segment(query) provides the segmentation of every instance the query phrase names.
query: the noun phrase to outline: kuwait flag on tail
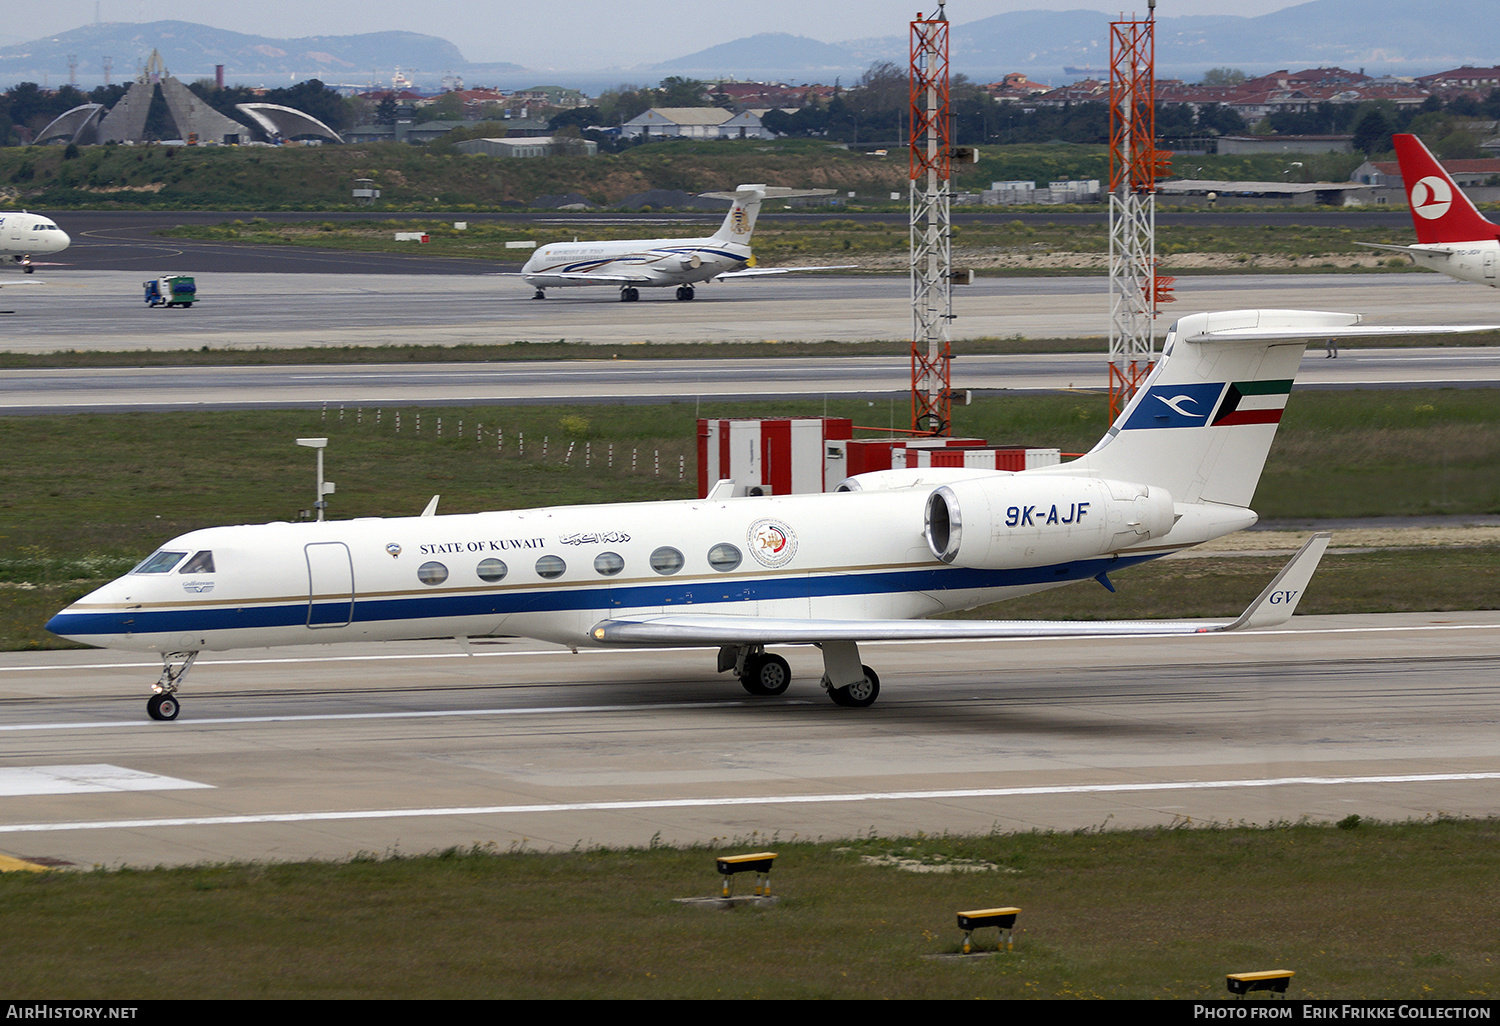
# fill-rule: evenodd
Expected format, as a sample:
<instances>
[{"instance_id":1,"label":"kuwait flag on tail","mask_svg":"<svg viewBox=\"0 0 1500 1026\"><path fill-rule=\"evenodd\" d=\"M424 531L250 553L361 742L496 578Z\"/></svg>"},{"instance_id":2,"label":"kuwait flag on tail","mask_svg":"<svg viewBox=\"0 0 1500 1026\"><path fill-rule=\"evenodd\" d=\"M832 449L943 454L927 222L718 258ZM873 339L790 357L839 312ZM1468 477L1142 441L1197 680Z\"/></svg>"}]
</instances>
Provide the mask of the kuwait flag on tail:
<instances>
[{"instance_id":1,"label":"kuwait flag on tail","mask_svg":"<svg viewBox=\"0 0 1500 1026\"><path fill-rule=\"evenodd\" d=\"M1250 424L1277 424L1280 420L1293 384L1292 378L1282 380L1244 381L1231 383L1211 421L1211 426L1228 426Z\"/></svg>"}]
</instances>

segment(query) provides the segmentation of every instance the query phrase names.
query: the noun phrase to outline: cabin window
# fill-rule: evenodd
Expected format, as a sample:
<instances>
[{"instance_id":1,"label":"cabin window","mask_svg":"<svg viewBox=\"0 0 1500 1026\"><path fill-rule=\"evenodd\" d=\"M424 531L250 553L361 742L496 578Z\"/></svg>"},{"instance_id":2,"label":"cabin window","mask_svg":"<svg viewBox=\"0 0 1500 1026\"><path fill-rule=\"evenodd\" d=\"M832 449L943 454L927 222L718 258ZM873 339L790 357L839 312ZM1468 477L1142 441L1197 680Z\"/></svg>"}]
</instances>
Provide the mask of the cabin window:
<instances>
[{"instance_id":1,"label":"cabin window","mask_svg":"<svg viewBox=\"0 0 1500 1026\"><path fill-rule=\"evenodd\" d=\"M508 571L506 564L501 560L493 558L486 558L477 565L476 572L481 580L492 583L503 580Z\"/></svg>"},{"instance_id":2,"label":"cabin window","mask_svg":"<svg viewBox=\"0 0 1500 1026\"><path fill-rule=\"evenodd\" d=\"M566 571L566 562L561 558L554 555L545 555L538 559L536 565L536 573L544 579L552 580L559 577Z\"/></svg>"},{"instance_id":3,"label":"cabin window","mask_svg":"<svg viewBox=\"0 0 1500 1026\"><path fill-rule=\"evenodd\" d=\"M738 567L742 560L742 553L735 545L727 543L720 543L709 549L708 560L713 569L722 572L728 572Z\"/></svg>"},{"instance_id":4,"label":"cabin window","mask_svg":"<svg viewBox=\"0 0 1500 1026\"><path fill-rule=\"evenodd\" d=\"M209 550L204 550L197 553L183 565L178 572L182 574L211 574L215 572L213 553Z\"/></svg>"},{"instance_id":5,"label":"cabin window","mask_svg":"<svg viewBox=\"0 0 1500 1026\"><path fill-rule=\"evenodd\" d=\"M650 565L652 570L662 575L672 575L681 570L685 562L683 554L678 550L669 546L664 546L653 551L650 557Z\"/></svg>"},{"instance_id":6,"label":"cabin window","mask_svg":"<svg viewBox=\"0 0 1500 1026\"><path fill-rule=\"evenodd\" d=\"M422 583L431 586L440 584L447 580L449 573L448 569L442 562L430 561L421 565L417 571L417 576Z\"/></svg>"},{"instance_id":7,"label":"cabin window","mask_svg":"<svg viewBox=\"0 0 1500 1026\"><path fill-rule=\"evenodd\" d=\"M597 555L594 560L594 569L603 576L613 576L619 574L624 569L624 561L622 556L614 552L604 552Z\"/></svg>"},{"instance_id":8,"label":"cabin window","mask_svg":"<svg viewBox=\"0 0 1500 1026\"><path fill-rule=\"evenodd\" d=\"M183 551L171 551L161 550L150 556L136 567L132 573L153 574L167 573L188 554Z\"/></svg>"}]
</instances>

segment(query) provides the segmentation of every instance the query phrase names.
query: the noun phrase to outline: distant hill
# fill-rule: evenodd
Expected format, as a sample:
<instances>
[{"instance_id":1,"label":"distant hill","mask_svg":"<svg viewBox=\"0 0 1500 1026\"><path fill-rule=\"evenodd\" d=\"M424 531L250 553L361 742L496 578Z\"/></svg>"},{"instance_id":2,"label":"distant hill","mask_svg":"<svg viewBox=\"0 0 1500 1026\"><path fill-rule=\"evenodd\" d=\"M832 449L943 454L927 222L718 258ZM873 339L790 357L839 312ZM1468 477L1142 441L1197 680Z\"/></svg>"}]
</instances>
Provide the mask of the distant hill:
<instances>
[{"instance_id":1,"label":"distant hill","mask_svg":"<svg viewBox=\"0 0 1500 1026\"><path fill-rule=\"evenodd\" d=\"M684 56L643 62L633 70L574 68L533 73L516 64L470 64L452 42L411 31L279 39L225 31L178 20L152 23L91 25L21 45L0 48L0 89L23 79L55 86L67 80L67 54L83 55L78 82L87 90L102 79L98 55L113 55L115 82L130 80L155 46L174 75L187 80L208 76L222 62L230 84L283 85L313 77L337 84L389 83L398 66L431 90L448 74L462 76L468 84L500 84L513 89L543 81L598 90L635 78L675 75L707 79L723 77L851 84L877 59L906 66L908 41L904 25L892 25L892 34L828 43L786 33L762 33L731 40ZM1156 24L1157 75L1195 80L1209 67L1238 67L1252 74L1333 65L1371 74L1422 74L1464 65L1491 66L1500 61L1500 22L1489 0L1314 0L1257 17L1160 14ZM1108 67L1110 15L1088 10L1052 11L1031 10L1002 14L952 26L952 71L986 82L1013 70L1054 85L1074 80L1064 67Z\"/></svg>"},{"instance_id":2,"label":"distant hill","mask_svg":"<svg viewBox=\"0 0 1500 1026\"><path fill-rule=\"evenodd\" d=\"M472 74L470 65L455 44L435 36L398 31L282 39L233 32L188 22L167 20L148 23L106 23L87 26L20 45L0 48L0 83L44 80L55 86L66 80L68 54L89 55L79 68L79 84L88 89L103 76L97 54L113 57L113 82L130 81L154 48L159 50L171 74L185 81L212 76L216 65L224 63L229 84L282 84L316 77L328 82L366 82L375 77L388 81L396 68L419 69L435 77L445 73ZM483 65L483 69L523 70L519 65Z\"/></svg>"},{"instance_id":3,"label":"distant hill","mask_svg":"<svg viewBox=\"0 0 1500 1026\"><path fill-rule=\"evenodd\" d=\"M1491 66L1500 61L1500 20L1486 3L1463 0L1314 0L1259 17L1183 15L1174 17L1157 12L1156 57L1158 76L1196 78L1209 67L1238 66L1252 73L1333 65L1374 74L1421 74L1464 65ZM1033 10L1007 13L951 26L951 69L985 81L1009 71L1024 71L1041 81L1071 81L1061 70L1066 66L1108 67L1111 16L1088 10L1054 11ZM782 42L799 37L761 35L743 38L656 66L661 69L712 64L716 74L750 76L752 66L763 76L803 80L820 73L826 82L834 71L856 77L874 60L890 60L904 67L909 39L904 34L850 40L809 51ZM840 51L850 57L846 64L836 64Z\"/></svg>"},{"instance_id":4,"label":"distant hill","mask_svg":"<svg viewBox=\"0 0 1500 1026\"><path fill-rule=\"evenodd\" d=\"M761 77L754 69L785 69L794 67L804 74L815 74L823 70L842 71L863 66L858 55L845 47L786 33L760 33L651 66L650 71L711 79L731 68L736 76L750 78Z\"/></svg>"}]
</instances>

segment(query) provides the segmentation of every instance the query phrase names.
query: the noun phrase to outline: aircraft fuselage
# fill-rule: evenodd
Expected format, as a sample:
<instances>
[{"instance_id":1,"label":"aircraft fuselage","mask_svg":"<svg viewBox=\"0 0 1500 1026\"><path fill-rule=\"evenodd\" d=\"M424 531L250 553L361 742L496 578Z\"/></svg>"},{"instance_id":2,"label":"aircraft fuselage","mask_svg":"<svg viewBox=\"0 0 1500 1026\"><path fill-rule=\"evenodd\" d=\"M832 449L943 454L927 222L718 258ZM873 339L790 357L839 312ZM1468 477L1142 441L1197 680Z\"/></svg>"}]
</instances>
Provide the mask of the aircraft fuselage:
<instances>
[{"instance_id":1,"label":"aircraft fuselage","mask_svg":"<svg viewBox=\"0 0 1500 1026\"><path fill-rule=\"evenodd\" d=\"M521 274L526 282L538 288L554 288L625 283L624 278L637 287L666 287L706 282L721 274L746 268L751 259L750 246L711 238L564 243L549 244L538 249L523 267Z\"/></svg>"},{"instance_id":2,"label":"aircraft fuselage","mask_svg":"<svg viewBox=\"0 0 1500 1026\"><path fill-rule=\"evenodd\" d=\"M1500 287L1500 277L1496 276L1500 268L1500 240L1480 240L1471 242L1434 244L1430 249L1422 244L1413 245L1404 249L1419 266L1441 272L1455 278L1492 287Z\"/></svg>"},{"instance_id":3,"label":"aircraft fuselage","mask_svg":"<svg viewBox=\"0 0 1500 1026\"><path fill-rule=\"evenodd\" d=\"M1107 481L991 473L996 502L1014 507L1013 523L969 526L977 556L936 553L923 532L931 488L771 497L616 504L441 516L220 527L195 531L169 542L142 565L57 614L47 628L64 637L103 647L169 652L353 641L517 635L578 647L593 644L590 630L605 618L668 612L856 620L926 617L1082 580L1163 555L1182 544L1156 544L1135 554L1119 550L1148 536L1137 527L1145 515L1163 536L1175 520L1170 497L1157 490L1154 510ZM1246 524L1242 517L1213 531L1225 534Z\"/></svg>"},{"instance_id":4,"label":"aircraft fuselage","mask_svg":"<svg viewBox=\"0 0 1500 1026\"><path fill-rule=\"evenodd\" d=\"M30 256L56 253L65 250L71 243L70 237L49 218L35 214L11 211L0 213L0 258L10 258L18 261Z\"/></svg>"}]
</instances>

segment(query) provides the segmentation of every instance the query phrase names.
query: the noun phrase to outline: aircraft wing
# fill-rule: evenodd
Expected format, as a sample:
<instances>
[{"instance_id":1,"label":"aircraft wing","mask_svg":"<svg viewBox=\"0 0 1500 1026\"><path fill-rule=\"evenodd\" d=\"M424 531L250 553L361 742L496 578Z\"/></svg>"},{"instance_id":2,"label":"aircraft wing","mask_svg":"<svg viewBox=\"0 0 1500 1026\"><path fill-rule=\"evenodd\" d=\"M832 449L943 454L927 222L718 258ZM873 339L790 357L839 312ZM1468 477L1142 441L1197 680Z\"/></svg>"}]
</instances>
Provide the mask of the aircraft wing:
<instances>
[{"instance_id":1,"label":"aircraft wing","mask_svg":"<svg viewBox=\"0 0 1500 1026\"><path fill-rule=\"evenodd\" d=\"M650 646L707 646L839 642L1102 636L1153 636L1210 633L1281 625L1290 619L1332 537L1329 533L1314 534L1238 618L1230 622L1148 620L1133 621L827 620L684 613L603 620L590 630L594 640L606 644Z\"/></svg>"},{"instance_id":2,"label":"aircraft wing","mask_svg":"<svg viewBox=\"0 0 1500 1026\"><path fill-rule=\"evenodd\" d=\"M1455 256L1455 251L1449 248L1435 245L1409 246L1363 242L1355 242L1356 245L1410 254L1420 254L1450 257Z\"/></svg>"},{"instance_id":3,"label":"aircraft wing","mask_svg":"<svg viewBox=\"0 0 1500 1026\"><path fill-rule=\"evenodd\" d=\"M725 272L716 276L716 280L764 276L815 271L823 271L845 269L857 269L860 265L829 265L828 266L794 267L753 268L737 271Z\"/></svg>"}]
</instances>

